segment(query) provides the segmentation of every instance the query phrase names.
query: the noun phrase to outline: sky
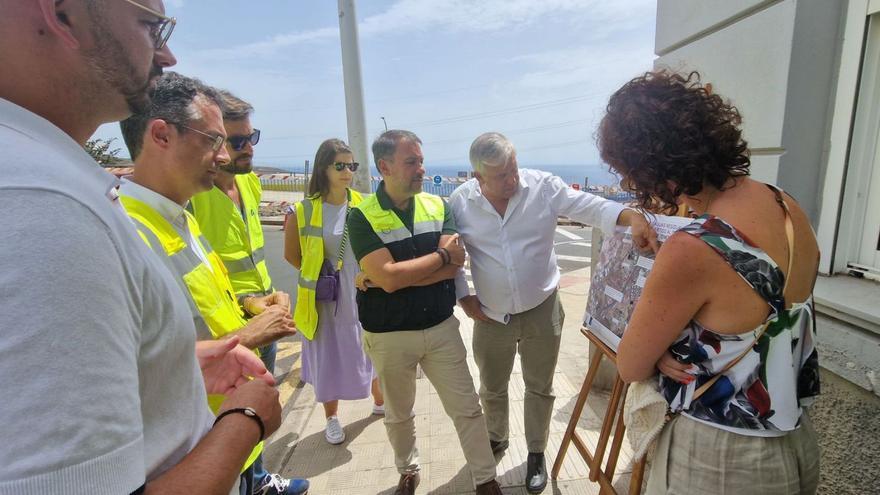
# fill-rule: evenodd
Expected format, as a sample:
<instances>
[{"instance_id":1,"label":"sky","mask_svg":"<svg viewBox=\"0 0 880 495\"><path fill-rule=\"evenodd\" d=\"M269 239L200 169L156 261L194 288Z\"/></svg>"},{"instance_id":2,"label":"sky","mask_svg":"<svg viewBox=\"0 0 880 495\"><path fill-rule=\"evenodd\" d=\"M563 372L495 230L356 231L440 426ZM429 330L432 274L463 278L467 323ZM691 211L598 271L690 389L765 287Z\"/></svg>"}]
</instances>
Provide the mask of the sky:
<instances>
[{"instance_id":1,"label":"sky","mask_svg":"<svg viewBox=\"0 0 880 495\"><path fill-rule=\"evenodd\" d=\"M520 167L599 165L594 133L610 94L631 78L651 68L653 62L656 0L361 0L356 2L368 142L384 130L382 116L390 127L411 130L422 139L426 167L466 165L469 145L482 132L501 131L515 144ZM306 159L312 160L319 144L328 137L347 139L345 104L337 0L165 0L166 13L179 19L169 44L179 63L171 69L233 92L256 107L251 123L263 133L255 152L255 164L300 169ZM124 147L116 124L101 126L95 136L102 139L117 138L114 146Z\"/></svg>"}]
</instances>

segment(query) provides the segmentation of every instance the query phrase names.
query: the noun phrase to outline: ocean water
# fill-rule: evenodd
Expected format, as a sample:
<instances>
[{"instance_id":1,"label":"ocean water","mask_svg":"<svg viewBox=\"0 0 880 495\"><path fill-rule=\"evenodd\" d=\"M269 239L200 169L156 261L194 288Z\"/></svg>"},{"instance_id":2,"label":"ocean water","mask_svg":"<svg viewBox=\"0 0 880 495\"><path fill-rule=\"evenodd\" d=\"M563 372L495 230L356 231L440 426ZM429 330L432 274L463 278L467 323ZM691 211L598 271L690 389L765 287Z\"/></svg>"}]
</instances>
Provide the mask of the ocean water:
<instances>
[{"instance_id":1,"label":"ocean water","mask_svg":"<svg viewBox=\"0 0 880 495\"><path fill-rule=\"evenodd\" d=\"M589 185L614 185L620 181L602 165L538 165L536 166L523 166L519 167L542 170L558 176L569 184L577 183L583 185L587 181ZM426 174L431 176L438 175L446 177L451 176L458 176L458 172L471 171L470 165L433 165L425 162Z\"/></svg>"},{"instance_id":2,"label":"ocean water","mask_svg":"<svg viewBox=\"0 0 880 495\"><path fill-rule=\"evenodd\" d=\"M527 168L543 170L558 176L569 184L577 183L582 185L586 182L590 185L614 185L619 182L618 178L607 170L607 166L594 164L588 165L555 165L521 166L521 168ZM425 162L426 176L458 177L460 172L471 172L470 164L452 165L435 165ZM285 167L279 167L291 172L304 173L303 168ZM371 174L377 176L378 172L371 166Z\"/></svg>"}]
</instances>

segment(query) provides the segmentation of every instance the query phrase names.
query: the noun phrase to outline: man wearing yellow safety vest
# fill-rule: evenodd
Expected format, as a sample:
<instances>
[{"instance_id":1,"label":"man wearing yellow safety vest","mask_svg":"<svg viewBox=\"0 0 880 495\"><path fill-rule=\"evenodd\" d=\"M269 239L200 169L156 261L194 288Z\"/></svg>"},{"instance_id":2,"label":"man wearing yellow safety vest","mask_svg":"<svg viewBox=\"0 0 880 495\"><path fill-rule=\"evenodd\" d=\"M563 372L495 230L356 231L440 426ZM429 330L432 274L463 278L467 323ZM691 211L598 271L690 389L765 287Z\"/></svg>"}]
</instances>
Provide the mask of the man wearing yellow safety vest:
<instances>
[{"instance_id":1,"label":"man wearing yellow safety vest","mask_svg":"<svg viewBox=\"0 0 880 495\"><path fill-rule=\"evenodd\" d=\"M211 189L194 195L189 205L189 210L194 216L206 238L225 265L233 291L248 317L259 310L250 306L274 292L265 259L263 230L260 222L259 209L262 191L259 178L253 173L253 151L260 138L260 130L252 127L250 120L253 106L225 90L218 90L222 104L223 122L227 137L225 146L230 158L228 162L219 165ZM274 373L277 345L274 341L259 348L261 358L270 373ZM254 480L257 487L268 486L273 476L262 467L262 460L258 458L254 465Z\"/></svg>"},{"instance_id":2,"label":"man wearing yellow safety vest","mask_svg":"<svg viewBox=\"0 0 880 495\"><path fill-rule=\"evenodd\" d=\"M358 295L359 318L364 329L364 348L377 371L385 398L385 426L395 457L396 466L401 476L395 494L413 494L419 482L419 461L412 410L416 392L416 369L419 364L436 389L446 411L452 418L478 494L501 494L496 479L495 459L490 448L486 424L466 361L466 351L459 333L459 321L452 315L456 297L454 280L465 260L465 251L459 243L451 211L440 197L421 192L424 172L420 138L410 131L392 130L381 134L371 146L375 161L383 179L376 192L352 209L348 222L350 241L367 281Z\"/></svg>"},{"instance_id":3,"label":"man wearing yellow safety vest","mask_svg":"<svg viewBox=\"0 0 880 495\"><path fill-rule=\"evenodd\" d=\"M190 209L202 229L203 234L222 260L228 271L233 290L243 307L247 310L250 296L266 296L273 292L272 282L266 266L264 250L264 238L259 216L259 207L262 191L259 179L253 172L253 147L259 142L260 130L252 127L249 115L254 111L251 105L226 91L220 90L219 94L222 102L223 122L227 134L226 149L230 158L228 163L220 164L210 190L196 194L190 202ZM272 343L260 349L262 359L270 371L274 371L276 344Z\"/></svg>"},{"instance_id":4,"label":"man wearing yellow safety vest","mask_svg":"<svg viewBox=\"0 0 880 495\"><path fill-rule=\"evenodd\" d=\"M216 91L196 80L168 72L159 79L151 94L151 104L121 123L122 133L135 164L134 176L122 183L120 190L121 201L143 239L165 263L186 295L194 320L198 340L223 339L235 335L247 348L256 349L295 332L286 295L278 293L249 300L252 311L260 313L247 322L235 296L224 264L202 235L198 223L184 207L194 194L212 188L218 165L230 159L225 147L226 134L221 117L221 101ZM254 487L252 465L262 451L261 442L253 451L243 470L244 493L301 494L308 492L307 480L286 480L274 474L268 487ZM210 405L215 412L224 400L224 396L208 396Z\"/></svg>"}]
</instances>

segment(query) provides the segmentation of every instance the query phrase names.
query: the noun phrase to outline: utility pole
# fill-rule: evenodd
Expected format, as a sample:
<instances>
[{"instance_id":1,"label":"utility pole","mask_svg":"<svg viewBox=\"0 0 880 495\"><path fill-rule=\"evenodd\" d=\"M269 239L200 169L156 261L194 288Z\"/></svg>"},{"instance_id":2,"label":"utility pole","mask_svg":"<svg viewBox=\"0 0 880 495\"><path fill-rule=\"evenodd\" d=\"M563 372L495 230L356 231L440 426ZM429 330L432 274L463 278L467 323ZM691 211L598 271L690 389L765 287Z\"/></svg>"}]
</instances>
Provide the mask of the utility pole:
<instances>
[{"instance_id":1,"label":"utility pole","mask_svg":"<svg viewBox=\"0 0 880 495\"><path fill-rule=\"evenodd\" d=\"M304 163L304 174L305 176L303 192L304 192L304 197L307 196L308 186L310 181L309 176L309 172L310 162L307 158Z\"/></svg>"},{"instance_id":2,"label":"utility pole","mask_svg":"<svg viewBox=\"0 0 880 495\"><path fill-rule=\"evenodd\" d=\"M363 193L371 193L370 172L370 157L367 145L366 127L358 34L355 6L355 0L338 0L339 21L347 118L348 144L352 148L355 160L364 165L355 172L352 187Z\"/></svg>"}]
</instances>

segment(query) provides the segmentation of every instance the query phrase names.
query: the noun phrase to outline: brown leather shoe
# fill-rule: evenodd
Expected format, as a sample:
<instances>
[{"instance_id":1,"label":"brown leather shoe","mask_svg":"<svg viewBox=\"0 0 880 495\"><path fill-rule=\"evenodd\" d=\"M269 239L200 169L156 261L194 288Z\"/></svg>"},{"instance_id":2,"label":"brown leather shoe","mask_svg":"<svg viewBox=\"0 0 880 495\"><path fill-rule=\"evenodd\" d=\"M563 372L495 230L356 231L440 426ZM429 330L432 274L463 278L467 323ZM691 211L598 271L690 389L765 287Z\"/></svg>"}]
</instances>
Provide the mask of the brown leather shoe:
<instances>
[{"instance_id":1,"label":"brown leather shoe","mask_svg":"<svg viewBox=\"0 0 880 495\"><path fill-rule=\"evenodd\" d=\"M502 495L503 493L497 481L493 479L493 480L476 486L476 495Z\"/></svg>"},{"instance_id":2,"label":"brown leather shoe","mask_svg":"<svg viewBox=\"0 0 880 495\"><path fill-rule=\"evenodd\" d=\"M406 473L401 475L398 485L393 495L414 495L416 487L420 484L420 477L418 472L413 473Z\"/></svg>"}]
</instances>

